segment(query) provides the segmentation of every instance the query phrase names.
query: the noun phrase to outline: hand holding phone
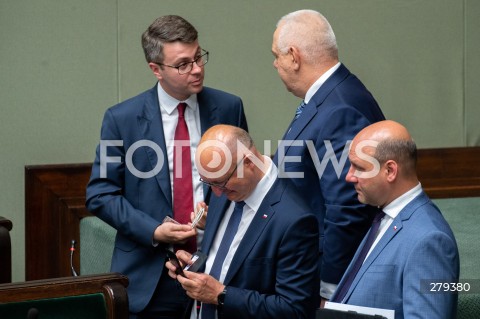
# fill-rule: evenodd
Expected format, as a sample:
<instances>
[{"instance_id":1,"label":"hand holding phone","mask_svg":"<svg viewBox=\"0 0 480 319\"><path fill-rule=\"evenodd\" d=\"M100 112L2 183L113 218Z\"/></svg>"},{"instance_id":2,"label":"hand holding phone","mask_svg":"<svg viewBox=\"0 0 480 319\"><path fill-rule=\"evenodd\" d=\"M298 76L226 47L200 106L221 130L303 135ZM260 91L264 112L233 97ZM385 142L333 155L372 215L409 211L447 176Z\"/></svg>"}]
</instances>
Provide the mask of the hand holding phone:
<instances>
[{"instance_id":1,"label":"hand holding phone","mask_svg":"<svg viewBox=\"0 0 480 319\"><path fill-rule=\"evenodd\" d=\"M168 249L166 250L167 254L167 258L168 257L170 262L176 267L175 273L184 277L185 277L185 274L183 273L183 269L179 260L174 252Z\"/></svg>"},{"instance_id":2,"label":"hand holding phone","mask_svg":"<svg viewBox=\"0 0 480 319\"><path fill-rule=\"evenodd\" d=\"M206 263L207 255L203 253L203 252L199 250L192 255L191 259L192 263L185 266L184 270L187 270L193 272L198 272L204 265Z\"/></svg>"},{"instance_id":3,"label":"hand holding phone","mask_svg":"<svg viewBox=\"0 0 480 319\"><path fill-rule=\"evenodd\" d=\"M183 271L184 270L186 270L194 272L198 272L204 265L206 261L207 257L207 255L200 251L195 252L191 257L192 263L188 264L183 268L182 267L180 262L174 252L167 249L167 255L170 261L176 268L176 269L175 273L184 277L186 277Z\"/></svg>"}]
</instances>

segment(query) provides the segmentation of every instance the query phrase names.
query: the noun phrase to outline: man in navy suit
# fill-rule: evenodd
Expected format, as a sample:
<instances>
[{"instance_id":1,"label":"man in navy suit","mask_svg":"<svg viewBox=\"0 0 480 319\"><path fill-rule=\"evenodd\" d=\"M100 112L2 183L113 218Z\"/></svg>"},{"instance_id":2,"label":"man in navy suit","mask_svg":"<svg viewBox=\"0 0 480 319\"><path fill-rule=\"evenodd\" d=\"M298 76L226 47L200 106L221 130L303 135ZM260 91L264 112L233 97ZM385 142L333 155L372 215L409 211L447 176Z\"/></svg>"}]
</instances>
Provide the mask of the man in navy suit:
<instances>
[{"instance_id":1,"label":"man in navy suit","mask_svg":"<svg viewBox=\"0 0 480 319\"><path fill-rule=\"evenodd\" d=\"M344 180L348 168L347 157L349 141L363 128L374 122L384 120L384 116L372 95L357 77L339 62L336 39L330 24L320 13L310 10L300 10L289 14L281 18L273 35L272 52L275 59L273 64L288 91L303 100L297 111L295 116L278 147L274 160L278 165L280 176L291 178L300 191L308 201L313 212L317 215L320 229L320 253L319 266L321 274L321 290L322 304L330 298L361 241L369 227L373 216L372 208L358 202L354 188Z\"/></svg>"},{"instance_id":2,"label":"man in navy suit","mask_svg":"<svg viewBox=\"0 0 480 319\"><path fill-rule=\"evenodd\" d=\"M383 121L371 125L364 129L354 138L349 155L351 166L346 179L355 186L360 202L381 208L379 228L372 227L367 238L372 234L372 244L364 248L369 240L365 239L361 245L332 299L334 301L355 305L395 310L395 319L410 318L456 318L457 293L453 290L437 292L430 291L435 283L449 283L457 283L459 276L459 258L457 245L451 229L439 210L422 190L416 174L416 146L406 128L394 121Z\"/></svg>"},{"instance_id":3,"label":"man in navy suit","mask_svg":"<svg viewBox=\"0 0 480 319\"><path fill-rule=\"evenodd\" d=\"M212 196L209 206L202 251L208 255L204 273L185 272L185 277L175 274L176 267L167 262L171 276L179 281L190 297L202 303L199 318L208 319L217 317L230 319L241 318L313 318L318 304L318 225L315 216L290 180L277 177L277 168L268 156L262 156L255 147L251 138L246 131L233 126L219 125L211 128L204 135L199 146L203 150L196 153L196 163L199 168L202 181L211 187L216 196ZM191 255L183 251L178 251L177 255L184 264L189 263ZM197 309L193 306L190 318L197 318ZM231 230L232 222L237 219L237 230ZM225 246L228 237L231 241Z\"/></svg>"},{"instance_id":4,"label":"man in navy suit","mask_svg":"<svg viewBox=\"0 0 480 319\"><path fill-rule=\"evenodd\" d=\"M178 318L183 315L188 299L183 290L168 274L165 266L165 250L184 243L197 235L197 231L185 223L162 222L166 216L174 217L175 183L174 139L177 125L180 121L179 104L185 108L183 115L188 131L181 150L190 150L190 156L182 166L191 171L191 180L181 184L190 187L190 200L177 197L193 208L196 203L207 199L210 191L199 180L199 176L194 164L194 155L201 136L208 128L216 124L223 123L247 128L243 105L240 98L224 92L203 86L204 67L208 60L208 52L200 47L196 30L189 22L178 16L164 16L155 20L142 35L142 44L148 65L158 80L158 84L145 92L108 109L105 114L101 131L101 139L93 166L90 182L87 187L87 208L94 214L115 228L117 232L111 270L129 276L128 292L131 318ZM191 211L186 211L187 216L189 222Z\"/></svg>"}]
</instances>

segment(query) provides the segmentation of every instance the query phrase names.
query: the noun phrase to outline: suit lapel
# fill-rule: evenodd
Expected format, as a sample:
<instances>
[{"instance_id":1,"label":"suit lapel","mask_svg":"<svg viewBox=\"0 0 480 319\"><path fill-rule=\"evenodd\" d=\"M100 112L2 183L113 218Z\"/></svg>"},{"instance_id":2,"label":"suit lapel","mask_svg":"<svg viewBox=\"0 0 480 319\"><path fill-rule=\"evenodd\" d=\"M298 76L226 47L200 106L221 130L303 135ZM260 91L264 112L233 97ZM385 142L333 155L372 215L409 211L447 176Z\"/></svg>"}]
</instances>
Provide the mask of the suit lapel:
<instances>
[{"instance_id":1,"label":"suit lapel","mask_svg":"<svg viewBox=\"0 0 480 319\"><path fill-rule=\"evenodd\" d=\"M206 93L204 88L200 93L197 94L197 99L199 107L200 114L201 134L202 136L206 130L212 126L220 123L217 110L217 106L214 102L210 97L208 93Z\"/></svg>"},{"instance_id":2,"label":"suit lapel","mask_svg":"<svg viewBox=\"0 0 480 319\"><path fill-rule=\"evenodd\" d=\"M429 200L425 193L422 193L413 200L403 208L386 231L383 236L374 248L370 254L367 258L357 274L346 296L347 299L364 274L379 256L386 247L393 239L396 236L402 231L404 222L408 220L417 209L418 207L423 205L427 201ZM365 243L365 239L362 243L361 247L358 248L357 253L361 250ZM357 254L356 254L350 265L352 265L357 257Z\"/></svg>"},{"instance_id":3,"label":"suit lapel","mask_svg":"<svg viewBox=\"0 0 480 319\"><path fill-rule=\"evenodd\" d=\"M300 117L296 120L292 121L291 125L285 134L283 138L284 141L289 141L296 140L301 133L309 123L315 116L327 97L339 84L347 78L350 73L348 69L342 64L339 67L316 92L305 107ZM285 149L285 154L287 154L288 149L291 145L291 143L287 143ZM277 159L278 154L275 154L275 158Z\"/></svg>"},{"instance_id":4,"label":"suit lapel","mask_svg":"<svg viewBox=\"0 0 480 319\"><path fill-rule=\"evenodd\" d=\"M142 139L152 142L159 146L163 154L158 154L150 147L144 147L152 167L153 169L161 159L156 157L163 155L163 163L162 168L159 173L155 175L155 177L161 190L170 206L172 206L172 199L170 178L168 166L168 161L166 145L161 114L158 99L156 86L150 90L143 106L142 112L138 115L137 120L140 134Z\"/></svg>"},{"instance_id":5,"label":"suit lapel","mask_svg":"<svg viewBox=\"0 0 480 319\"><path fill-rule=\"evenodd\" d=\"M274 205L280 201L283 188L278 185L282 181L278 178L263 200L244 236L233 258L223 284L228 285L237 272L242 267L243 263L258 240L260 238L269 222L274 218L275 212Z\"/></svg>"}]
</instances>

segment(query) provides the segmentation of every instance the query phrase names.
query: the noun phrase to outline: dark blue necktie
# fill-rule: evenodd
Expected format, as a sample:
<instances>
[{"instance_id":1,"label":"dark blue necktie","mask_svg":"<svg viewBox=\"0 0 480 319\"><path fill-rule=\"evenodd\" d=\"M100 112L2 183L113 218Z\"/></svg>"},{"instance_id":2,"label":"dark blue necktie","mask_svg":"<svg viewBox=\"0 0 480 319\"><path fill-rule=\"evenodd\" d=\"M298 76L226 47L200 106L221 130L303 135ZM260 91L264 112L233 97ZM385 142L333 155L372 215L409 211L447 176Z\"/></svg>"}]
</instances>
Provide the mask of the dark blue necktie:
<instances>
[{"instance_id":1,"label":"dark blue necktie","mask_svg":"<svg viewBox=\"0 0 480 319\"><path fill-rule=\"evenodd\" d=\"M235 236L239 226L243 212L243 208L246 203L242 201L240 202L236 202L233 212L228 223L223 237L215 257L212 267L210 271L210 275L218 280L220 276L222 269L223 264L232 242ZM212 304L202 304L202 312L201 319L214 319L215 317L216 306Z\"/></svg>"},{"instance_id":2,"label":"dark blue necktie","mask_svg":"<svg viewBox=\"0 0 480 319\"><path fill-rule=\"evenodd\" d=\"M347 275L347 277L342 286L338 286L339 292L334 299L330 301L337 302L342 302L352 283L356 275L363 264L364 261L367 254L376 238L381 221L381 220L385 215L384 211L379 211L375 216L369 233L365 243L359 255L351 269Z\"/></svg>"}]
</instances>

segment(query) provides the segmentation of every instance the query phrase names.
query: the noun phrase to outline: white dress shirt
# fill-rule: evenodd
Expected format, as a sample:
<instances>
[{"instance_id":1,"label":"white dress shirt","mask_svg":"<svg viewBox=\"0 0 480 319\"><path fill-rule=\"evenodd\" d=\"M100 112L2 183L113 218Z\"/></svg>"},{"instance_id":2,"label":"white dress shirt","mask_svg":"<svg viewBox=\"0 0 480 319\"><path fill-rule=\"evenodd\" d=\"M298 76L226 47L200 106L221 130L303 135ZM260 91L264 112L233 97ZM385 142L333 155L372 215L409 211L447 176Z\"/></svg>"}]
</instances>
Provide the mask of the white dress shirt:
<instances>
[{"instance_id":1,"label":"white dress shirt","mask_svg":"<svg viewBox=\"0 0 480 319\"><path fill-rule=\"evenodd\" d=\"M339 62L327 71L315 82L312 85L308 90L305 96L304 100L305 104L309 104L308 103L313 96L318 90L334 72L340 67L341 63Z\"/></svg>"},{"instance_id":2,"label":"white dress shirt","mask_svg":"<svg viewBox=\"0 0 480 319\"><path fill-rule=\"evenodd\" d=\"M200 113L196 94L192 95L185 101L180 101L167 94L163 89L159 83L158 86L158 95L165 139L167 150L167 154L171 184L172 196L176 196L173 192L173 169L174 141L175 131L178 121L178 112L177 108L178 104L184 102L189 106L185 109L184 117L188 128L190 140L191 150L192 179L194 194L194 203L192 203L193 207L199 202L204 200L203 185L199 179L200 177L197 169L194 163L195 155L201 136Z\"/></svg>"},{"instance_id":3,"label":"white dress shirt","mask_svg":"<svg viewBox=\"0 0 480 319\"><path fill-rule=\"evenodd\" d=\"M241 242L264 198L276 180L278 172L276 167L268 156L263 156L267 169L263 177L248 197L244 200L245 204L241 220L236 234L232 242L223 264L219 280L222 284L224 280L231 264L231 262ZM231 202L231 203L224 215L218 228L207 259L205 269L205 273L209 274L221 242L224 236L225 230L232 214L236 202ZM193 319L198 318L195 305L192 309L190 318Z\"/></svg>"}]
</instances>

